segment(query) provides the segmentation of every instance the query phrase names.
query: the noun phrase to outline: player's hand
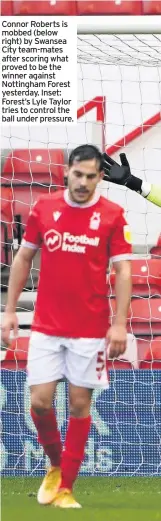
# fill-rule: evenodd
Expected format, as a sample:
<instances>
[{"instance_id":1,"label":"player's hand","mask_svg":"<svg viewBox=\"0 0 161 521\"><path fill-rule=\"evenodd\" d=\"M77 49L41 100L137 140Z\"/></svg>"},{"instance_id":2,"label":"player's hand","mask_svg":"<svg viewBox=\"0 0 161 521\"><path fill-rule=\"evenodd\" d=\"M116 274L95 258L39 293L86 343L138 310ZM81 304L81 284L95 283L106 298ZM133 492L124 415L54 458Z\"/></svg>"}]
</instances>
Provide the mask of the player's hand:
<instances>
[{"instance_id":1,"label":"player's hand","mask_svg":"<svg viewBox=\"0 0 161 521\"><path fill-rule=\"evenodd\" d=\"M116 162L109 156L105 153L101 155L103 159L104 180L112 182L116 184L128 186L128 182L129 182L132 176L129 163L128 162L126 155L123 153L120 154L120 157L121 165L120 165Z\"/></svg>"},{"instance_id":2,"label":"player's hand","mask_svg":"<svg viewBox=\"0 0 161 521\"><path fill-rule=\"evenodd\" d=\"M13 330L15 339L18 335L18 321L17 316L15 312L7 312L7 310L4 314L4 316L2 326L1 328L2 332L2 340L5 345L9 345L10 343L10 334L11 330Z\"/></svg>"},{"instance_id":3,"label":"player's hand","mask_svg":"<svg viewBox=\"0 0 161 521\"><path fill-rule=\"evenodd\" d=\"M109 350L108 354L109 358L116 358L120 355L124 353L126 348L127 342L127 331L125 326L123 325L117 324L113 324L108 331L106 336L108 344L109 344Z\"/></svg>"}]
</instances>

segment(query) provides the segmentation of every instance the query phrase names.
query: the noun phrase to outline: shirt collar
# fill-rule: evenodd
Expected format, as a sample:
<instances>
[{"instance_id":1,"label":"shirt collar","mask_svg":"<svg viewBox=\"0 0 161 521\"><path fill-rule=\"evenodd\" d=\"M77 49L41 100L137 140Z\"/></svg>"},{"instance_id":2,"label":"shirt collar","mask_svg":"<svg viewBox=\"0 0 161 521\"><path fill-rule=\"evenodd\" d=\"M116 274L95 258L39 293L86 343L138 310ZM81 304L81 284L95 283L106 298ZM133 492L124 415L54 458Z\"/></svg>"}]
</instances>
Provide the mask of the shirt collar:
<instances>
[{"instance_id":1,"label":"shirt collar","mask_svg":"<svg viewBox=\"0 0 161 521\"><path fill-rule=\"evenodd\" d=\"M67 204L72 207L82 208L86 208L90 207L94 205L98 202L100 198L100 195L96 190L93 197L89 202L82 204L77 203L71 200L70 197L69 193L69 189L66 189L64 192L64 199Z\"/></svg>"}]
</instances>

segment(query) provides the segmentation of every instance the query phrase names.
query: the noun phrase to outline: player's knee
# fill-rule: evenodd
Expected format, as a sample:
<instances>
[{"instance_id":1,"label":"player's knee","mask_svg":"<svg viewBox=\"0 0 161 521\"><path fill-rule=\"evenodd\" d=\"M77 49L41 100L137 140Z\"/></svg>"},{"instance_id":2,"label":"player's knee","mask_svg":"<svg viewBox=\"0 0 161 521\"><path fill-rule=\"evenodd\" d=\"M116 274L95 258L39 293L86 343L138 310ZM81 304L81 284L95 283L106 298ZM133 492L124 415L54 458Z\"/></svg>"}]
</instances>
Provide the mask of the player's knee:
<instances>
[{"instance_id":1,"label":"player's knee","mask_svg":"<svg viewBox=\"0 0 161 521\"><path fill-rule=\"evenodd\" d=\"M77 418L81 417L85 417L89 415L90 407L90 405L88 401L82 398L79 398L79 397L72 400L70 400L70 404L69 409L70 407L70 415Z\"/></svg>"},{"instance_id":2,"label":"player's knee","mask_svg":"<svg viewBox=\"0 0 161 521\"><path fill-rule=\"evenodd\" d=\"M33 396L31 396L31 406L33 410L36 414L41 415L45 414L50 410L52 405L50 401L47 397L41 397L37 395Z\"/></svg>"}]
</instances>

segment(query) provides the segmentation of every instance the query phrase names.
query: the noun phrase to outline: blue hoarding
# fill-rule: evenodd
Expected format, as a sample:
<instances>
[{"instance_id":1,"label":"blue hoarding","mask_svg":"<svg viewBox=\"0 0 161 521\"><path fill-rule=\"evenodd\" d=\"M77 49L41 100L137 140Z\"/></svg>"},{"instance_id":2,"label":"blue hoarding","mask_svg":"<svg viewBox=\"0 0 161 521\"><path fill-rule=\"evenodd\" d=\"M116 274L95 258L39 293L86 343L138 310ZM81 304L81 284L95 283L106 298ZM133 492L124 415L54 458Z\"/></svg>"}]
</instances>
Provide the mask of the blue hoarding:
<instances>
[{"instance_id":1,"label":"blue hoarding","mask_svg":"<svg viewBox=\"0 0 161 521\"><path fill-rule=\"evenodd\" d=\"M117 476L161 476L161 371L139 370L119 370L110 372L110 389L105 391L95 391L93 396L92 413L93 420L85 457L81 470L82 475L106 476L110 475ZM16 371L2 370L1 379L1 425L2 475L7 476L39 476L43 474L48 462L44 456L43 451L37 441L35 428L30 417L30 403L29 392L24 371ZM68 414L67 384L64 382L59 384L56 398L57 418L63 441L65 436Z\"/></svg>"}]
</instances>

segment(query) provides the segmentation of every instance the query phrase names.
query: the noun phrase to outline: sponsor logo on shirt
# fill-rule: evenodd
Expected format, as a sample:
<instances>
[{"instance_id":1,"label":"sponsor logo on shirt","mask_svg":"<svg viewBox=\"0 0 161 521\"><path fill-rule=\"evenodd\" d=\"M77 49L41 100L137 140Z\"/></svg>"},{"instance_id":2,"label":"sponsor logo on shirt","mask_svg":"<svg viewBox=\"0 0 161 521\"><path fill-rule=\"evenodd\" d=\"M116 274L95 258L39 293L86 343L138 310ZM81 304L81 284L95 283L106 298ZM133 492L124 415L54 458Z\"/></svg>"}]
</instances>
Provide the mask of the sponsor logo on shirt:
<instances>
[{"instance_id":1,"label":"sponsor logo on shirt","mask_svg":"<svg viewBox=\"0 0 161 521\"><path fill-rule=\"evenodd\" d=\"M62 251L63 251L79 253L86 253L86 246L89 245L87 246L97 247L99 244L100 238L98 237L89 237L85 234L79 235L73 235L68 232L65 232L61 235L60 233L53 229L52 229L45 233L44 238L44 243L46 244L48 251L53 252L61 247Z\"/></svg>"},{"instance_id":2,"label":"sponsor logo on shirt","mask_svg":"<svg viewBox=\"0 0 161 521\"><path fill-rule=\"evenodd\" d=\"M67 251L81 253L85 253L86 251L86 245L97 247L99 244L100 238L98 237L90 238L86 236L88 235L78 235L78 236L70 234L69 232L64 232L63 237L62 249L63 251Z\"/></svg>"},{"instance_id":3,"label":"sponsor logo on shirt","mask_svg":"<svg viewBox=\"0 0 161 521\"><path fill-rule=\"evenodd\" d=\"M61 234L57 231L53 229L50 229L49 231L45 233L44 238L44 242L46 245L49 252L52 252L60 248L61 246L62 238Z\"/></svg>"},{"instance_id":4,"label":"sponsor logo on shirt","mask_svg":"<svg viewBox=\"0 0 161 521\"><path fill-rule=\"evenodd\" d=\"M100 223L100 213L98 212L94 212L90 220L90 229L94 230L98 230Z\"/></svg>"}]
</instances>

